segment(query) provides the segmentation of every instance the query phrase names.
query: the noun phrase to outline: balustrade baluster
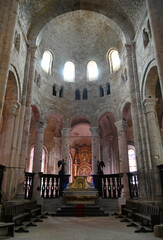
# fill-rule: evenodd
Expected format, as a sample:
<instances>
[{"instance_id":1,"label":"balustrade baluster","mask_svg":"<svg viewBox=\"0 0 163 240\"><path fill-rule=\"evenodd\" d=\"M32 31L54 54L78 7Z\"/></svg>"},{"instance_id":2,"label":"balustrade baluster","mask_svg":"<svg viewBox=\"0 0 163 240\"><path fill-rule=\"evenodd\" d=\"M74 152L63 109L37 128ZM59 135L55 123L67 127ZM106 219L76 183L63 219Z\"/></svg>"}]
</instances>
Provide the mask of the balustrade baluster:
<instances>
[{"instance_id":1,"label":"balustrade baluster","mask_svg":"<svg viewBox=\"0 0 163 240\"><path fill-rule=\"evenodd\" d=\"M106 178L104 177L102 177L103 183L103 197L106 198L107 197L106 192Z\"/></svg>"},{"instance_id":2,"label":"balustrade baluster","mask_svg":"<svg viewBox=\"0 0 163 240\"><path fill-rule=\"evenodd\" d=\"M42 192L42 196L44 199L45 195L45 176L43 176L42 179L43 179Z\"/></svg>"},{"instance_id":3,"label":"balustrade baluster","mask_svg":"<svg viewBox=\"0 0 163 240\"><path fill-rule=\"evenodd\" d=\"M24 187L25 191L25 198L28 198L27 190L28 186L28 176L26 174L25 179Z\"/></svg>"},{"instance_id":4,"label":"balustrade baluster","mask_svg":"<svg viewBox=\"0 0 163 240\"><path fill-rule=\"evenodd\" d=\"M113 197L111 195L111 186L110 177L107 178L108 182L108 198L109 198Z\"/></svg>"},{"instance_id":5,"label":"balustrade baluster","mask_svg":"<svg viewBox=\"0 0 163 240\"><path fill-rule=\"evenodd\" d=\"M52 177L51 180L51 198L54 198L54 177Z\"/></svg>"},{"instance_id":6,"label":"balustrade baluster","mask_svg":"<svg viewBox=\"0 0 163 240\"><path fill-rule=\"evenodd\" d=\"M58 198L59 196L59 179L60 178L56 177L56 181L55 192L55 198Z\"/></svg>"},{"instance_id":7,"label":"balustrade baluster","mask_svg":"<svg viewBox=\"0 0 163 240\"><path fill-rule=\"evenodd\" d=\"M112 177L112 185L113 197L115 200L116 196L116 190L115 179L116 178Z\"/></svg>"},{"instance_id":8,"label":"balustrade baluster","mask_svg":"<svg viewBox=\"0 0 163 240\"><path fill-rule=\"evenodd\" d=\"M49 198L49 182L50 178L49 177L45 178L47 179L46 192L46 198Z\"/></svg>"}]
</instances>

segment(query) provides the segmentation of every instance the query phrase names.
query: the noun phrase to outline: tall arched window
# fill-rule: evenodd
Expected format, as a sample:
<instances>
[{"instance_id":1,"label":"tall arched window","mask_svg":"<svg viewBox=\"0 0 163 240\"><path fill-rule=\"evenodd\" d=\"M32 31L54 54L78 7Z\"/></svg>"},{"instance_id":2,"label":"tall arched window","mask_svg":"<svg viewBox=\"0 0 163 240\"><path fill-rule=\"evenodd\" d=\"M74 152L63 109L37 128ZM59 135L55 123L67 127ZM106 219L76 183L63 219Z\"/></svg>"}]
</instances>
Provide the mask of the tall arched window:
<instances>
[{"instance_id":1,"label":"tall arched window","mask_svg":"<svg viewBox=\"0 0 163 240\"><path fill-rule=\"evenodd\" d=\"M110 69L112 73L113 72L117 71L120 67L120 60L118 51L113 49L113 50L110 51L107 57L109 61L110 65Z\"/></svg>"},{"instance_id":2,"label":"tall arched window","mask_svg":"<svg viewBox=\"0 0 163 240\"><path fill-rule=\"evenodd\" d=\"M34 154L34 146L33 146L30 151L29 158L29 165L27 171L29 172L33 172L33 168ZM41 168L41 172L45 172L46 163L47 151L45 147L43 147L42 152L42 157Z\"/></svg>"},{"instance_id":3,"label":"tall arched window","mask_svg":"<svg viewBox=\"0 0 163 240\"><path fill-rule=\"evenodd\" d=\"M43 56L41 62L41 66L42 68L46 73L51 74L51 70L53 58L52 53L50 51L46 50L43 54Z\"/></svg>"},{"instance_id":4,"label":"tall arched window","mask_svg":"<svg viewBox=\"0 0 163 240\"><path fill-rule=\"evenodd\" d=\"M137 171L136 155L135 149L136 148L132 145L128 145L128 152L129 166L129 170L130 172L134 172Z\"/></svg>"},{"instance_id":5,"label":"tall arched window","mask_svg":"<svg viewBox=\"0 0 163 240\"><path fill-rule=\"evenodd\" d=\"M75 64L73 62L69 61L67 61L64 66L64 72L63 70L64 79L65 81L70 82L75 82Z\"/></svg>"},{"instance_id":6,"label":"tall arched window","mask_svg":"<svg viewBox=\"0 0 163 240\"><path fill-rule=\"evenodd\" d=\"M32 147L30 153L29 160L29 164L28 171L31 172L33 171L33 166L34 152L34 147Z\"/></svg>"},{"instance_id":7,"label":"tall arched window","mask_svg":"<svg viewBox=\"0 0 163 240\"><path fill-rule=\"evenodd\" d=\"M88 61L87 68L87 76L89 81L92 81L97 79L98 77L98 67L96 62L94 61L90 61L89 63Z\"/></svg>"}]
</instances>

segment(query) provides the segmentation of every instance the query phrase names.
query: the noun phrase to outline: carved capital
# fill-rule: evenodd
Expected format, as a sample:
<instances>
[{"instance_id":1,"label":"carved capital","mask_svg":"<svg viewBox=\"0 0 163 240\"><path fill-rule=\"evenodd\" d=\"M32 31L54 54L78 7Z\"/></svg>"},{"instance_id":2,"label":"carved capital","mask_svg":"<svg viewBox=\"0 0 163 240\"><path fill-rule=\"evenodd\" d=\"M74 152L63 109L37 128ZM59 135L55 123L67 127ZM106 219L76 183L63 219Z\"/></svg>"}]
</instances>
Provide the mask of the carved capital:
<instances>
[{"instance_id":1,"label":"carved capital","mask_svg":"<svg viewBox=\"0 0 163 240\"><path fill-rule=\"evenodd\" d=\"M128 125L127 121L123 120L119 120L121 121L118 121L114 123L118 131L118 132L125 131L127 130L128 126Z\"/></svg>"},{"instance_id":2,"label":"carved capital","mask_svg":"<svg viewBox=\"0 0 163 240\"><path fill-rule=\"evenodd\" d=\"M35 121L35 128L36 132L44 133L44 131L47 126L47 124L41 121L37 121L36 123Z\"/></svg>"},{"instance_id":3,"label":"carved capital","mask_svg":"<svg viewBox=\"0 0 163 240\"><path fill-rule=\"evenodd\" d=\"M61 134L62 132L62 137L69 137L70 136L71 128L62 128Z\"/></svg>"},{"instance_id":4,"label":"carved capital","mask_svg":"<svg viewBox=\"0 0 163 240\"><path fill-rule=\"evenodd\" d=\"M12 100L6 100L5 103L5 109L7 114L16 115L17 109L19 108L20 104L18 101Z\"/></svg>"},{"instance_id":5,"label":"carved capital","mask_svg":"<svg viewBox=\"0 0 163 240\"><path fill-rule=\"evenodd\" d=\"M92 138L93 137L99 136L99 128L97 127L90 127L90 130L92 134Z\"/></svg>"},{"instance_id":6,"label":"carved capital","mask_svg":"<svg viewBox=\"0 0 163 240\"><path fill-rule=\"evenodd\" d=\"M143 103L143 104L145 108L145 112L147 113L151 112L155 112L155 108L157 100L156 98L148 98L144 100Z\"/></svg>"}]
</instances>

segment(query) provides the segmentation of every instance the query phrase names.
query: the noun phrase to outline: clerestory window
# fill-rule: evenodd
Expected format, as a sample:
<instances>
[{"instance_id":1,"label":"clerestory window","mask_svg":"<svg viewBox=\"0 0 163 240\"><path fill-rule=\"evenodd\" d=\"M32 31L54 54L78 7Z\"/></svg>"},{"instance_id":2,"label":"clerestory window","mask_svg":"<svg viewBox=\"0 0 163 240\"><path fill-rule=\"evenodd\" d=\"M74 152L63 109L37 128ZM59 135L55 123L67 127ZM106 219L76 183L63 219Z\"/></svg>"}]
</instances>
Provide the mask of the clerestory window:
<instances>
[{"instance_id":1,"label":"clerestory window","mask_svg":"<svg viewBox=\"0 0 163 240\"><path fill-rule=\"evenodd\" d=\"M43 54L43 56L41 62L41 66L44 71L49 74L51 74L52 63L53 59L52 53L48 50L46 50Z\"/></svg>"},{"instance_id":2,"label":"clerestory window","mask_svg":"<svg viewBox=\"0 0 163 240\"><path fill-rule=\"evenodd\" d=\"M87 77L89 81L97 80L98 76L98 67L96 62L94 61L89 61L87 65Z\"/></svg>"},{"instance_id":3,"label":"clerestory window","mask_svg":"<svg viewBox=\"0 0 163 240\"><path fill-rule=\"evenodd\" d=\"M110 70L112 73L116 71L120 68L120 59L119 54L117 50L114 49L108 52L110 53L107 55L107 59L110 65Z\"/></svg>"},{"instance_id":4,"label":"clerestory window","mask_svg":"<svg viewBox=\"0 0 163 240\"><path fill-rule=\"evenodd\" d=\"M75 64L71 61L67 61L64 66L63 74L64 78L64 81L71 82L75 82Z\"/></svg>"}]
</instances>

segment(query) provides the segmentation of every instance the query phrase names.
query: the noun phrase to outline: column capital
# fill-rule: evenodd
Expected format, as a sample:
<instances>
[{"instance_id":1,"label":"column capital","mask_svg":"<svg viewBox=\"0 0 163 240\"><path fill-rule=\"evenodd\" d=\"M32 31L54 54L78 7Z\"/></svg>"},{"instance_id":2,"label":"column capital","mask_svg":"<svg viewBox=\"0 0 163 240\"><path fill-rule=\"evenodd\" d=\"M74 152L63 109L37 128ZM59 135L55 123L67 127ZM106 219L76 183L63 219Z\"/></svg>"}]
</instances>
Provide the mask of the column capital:
<instances>
[{"instance_id":1,"label":"column capital","mask_svg":"<svg viewBox=\"0 0 163 240\"><path fill-rule=\"evenodd\" d=\"M61 133L62 133L62 137L70 137L71 128L62 128Z\"/></svg>"},{"instance_id":2,"label":"column capital","mask_svg":"<svg viewBox=\"0 0 163 240\"><path fill-rule=\"evenodd\" d=\"M93 137L98 136L99 136L99 127L90 127L90 131L91 131Z\"/></svg>"},{"instance_id":3,"label":"column capital","mask_svg":"<svg viewBox=\"0 0 163 240\"><path fill-rule=\"evenodd\" d=\"M35 128L36 132L44 133L44 130L47 126L47 124L41 121L37 121L36 123L35 121Z\"/></svg>"},{"instance_id":4,"label":"column capital","mask_svg":"<svg viewBox=\"0 0 163 240\"><path fill-rule=\"evenodd\" d=\"M19 108L20 104L18 101L12 100L6 100L5 103L5 107L7 114L16 115L17 109Z\"/></svg>"},{"instance_id":5,"label":"column capital","mask_svg":"<svg viewBox=\"0 0 163 240\"><path fill-rule=\"evenodd\" d=\"M128 122L124 120L121 120L114 123L114 124L116 127L119 133L121 131L126 131L128 127Z\"/></svg>"},{"instance_id":6,"label":"column capital","mask_svg":"<svg viewBox=\"0 0 163 240\"><path fill-rule=\"evenodd\" d=\"M145 108L145 112L147 113L151 112L155 112L155 108L157 100L157 98L148 98L144 100L143 99L143 104Z\"/></svg>"}]
</instances>

